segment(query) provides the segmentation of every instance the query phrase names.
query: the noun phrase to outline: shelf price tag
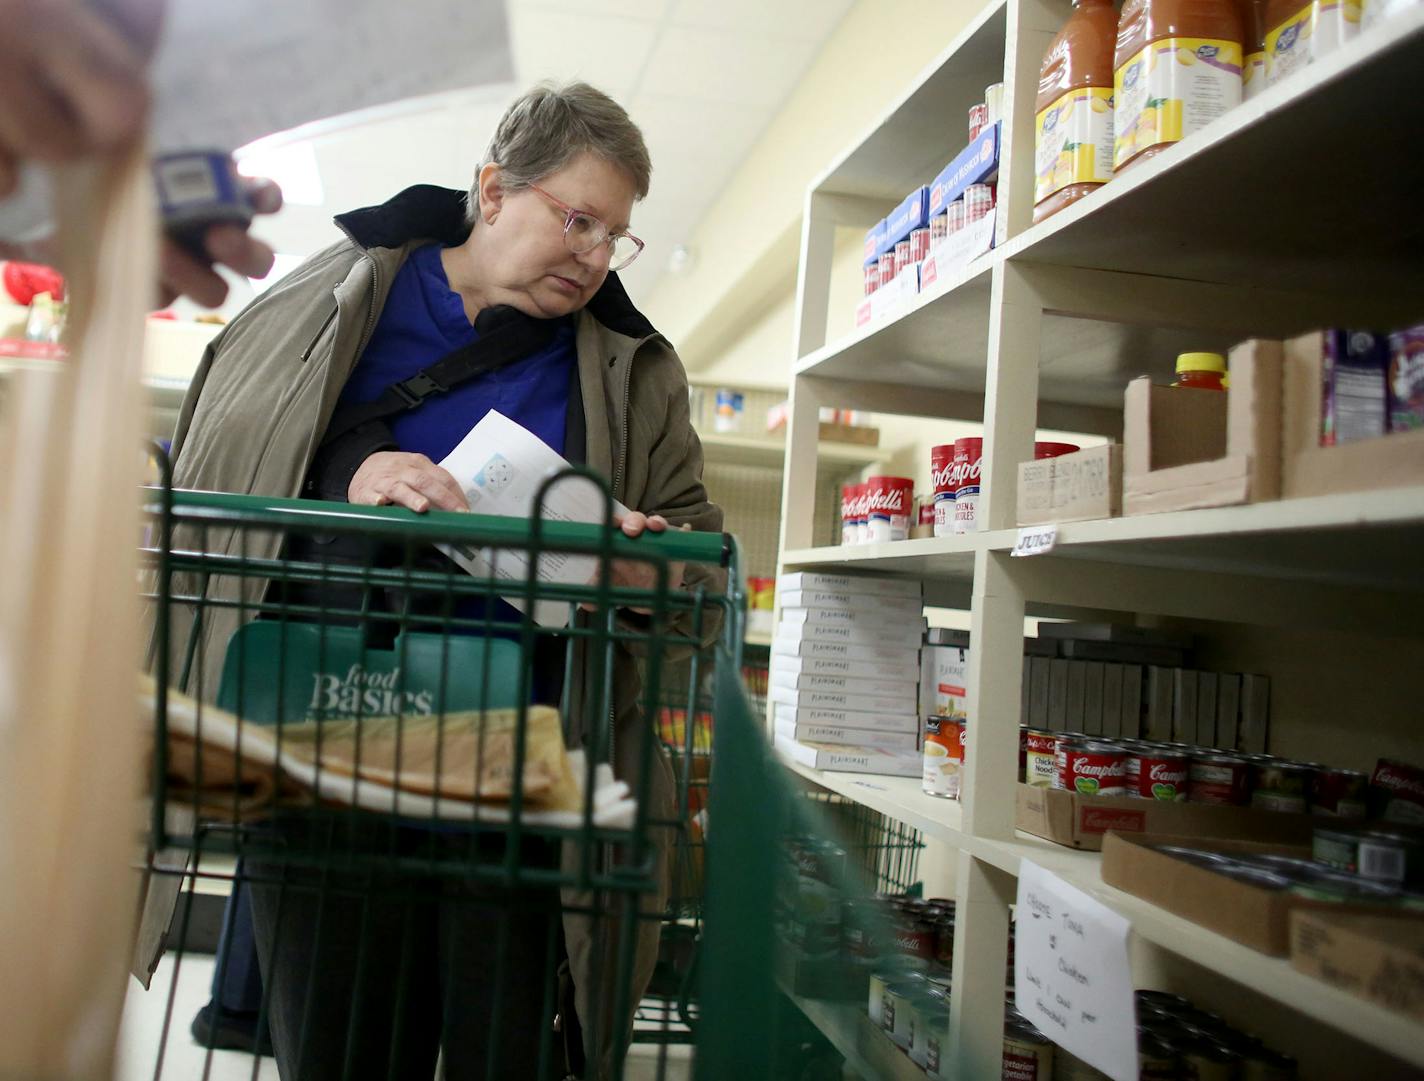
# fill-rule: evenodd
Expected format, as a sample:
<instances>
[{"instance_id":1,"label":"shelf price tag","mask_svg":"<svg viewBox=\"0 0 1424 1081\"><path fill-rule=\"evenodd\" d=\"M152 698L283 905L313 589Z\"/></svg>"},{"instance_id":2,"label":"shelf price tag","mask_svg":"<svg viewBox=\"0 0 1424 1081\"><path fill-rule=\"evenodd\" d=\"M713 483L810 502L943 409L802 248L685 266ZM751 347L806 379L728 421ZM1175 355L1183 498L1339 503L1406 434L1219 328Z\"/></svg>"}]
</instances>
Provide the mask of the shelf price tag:
<instances>
[{"instance_id":1,"label":"shelf price tag","mask_svg":"<svg viewBox=\"0 0 1424 1081\"><path fill-rule=\"evenodd\" d=\"M1129 922L1081 890L1026 859L1020 863L1016 910L1015 1005L1047 1037L1116 1081L1137 1081L1136 1020L1128 947Z\"/></svg>"},{"instance_id":2,"label":"shelf price tag","mask_svg":"<svg viewBox=\"0 0 1424 1081\"><path fill-rule=\"evenodd\" d=\"M1057 531L1056 525L1040 525L1020 528L1016 543L1010 554L1015 557L1024 557L1047 554L1052 551L1056 543Z\"/></svg>"}]
</instances>

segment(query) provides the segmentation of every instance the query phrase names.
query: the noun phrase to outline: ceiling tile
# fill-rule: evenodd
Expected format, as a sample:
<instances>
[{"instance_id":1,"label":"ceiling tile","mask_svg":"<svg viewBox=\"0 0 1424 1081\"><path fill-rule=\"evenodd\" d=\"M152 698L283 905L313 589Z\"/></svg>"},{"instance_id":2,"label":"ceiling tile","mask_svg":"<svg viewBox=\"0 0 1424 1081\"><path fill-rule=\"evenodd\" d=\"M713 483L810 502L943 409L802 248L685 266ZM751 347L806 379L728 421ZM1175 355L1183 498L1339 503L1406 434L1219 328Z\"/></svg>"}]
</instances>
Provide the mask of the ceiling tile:
<instances>
[{"instance_id":1,"label":"ceiling tile","mask_svg":"<svg viewBox=\"0 0 1424 1081\"><path fill-rule=\"evenodd\" d=\"M629 113L643 131L653 157L655 176L660 165L673 157L687 157L701 160L716 159L726 162L738 161L770 121L767 108L706 101L690 98L678 98L639 94L629 104Z\"/></svg>"},{"instance_id":2,"label":"ceiling tile","mask_svg":"<svg viewBox=\"0 0 1424 1081\"><path fill-rule=\"evenodd\" d=\"M720 31L670 27L664 32L652 54L639 89L651 95L688 97L736 104L771 107L783 102L808 64L816 48L812 42L765 38Z\"/></svg>"},{"instance_id":3,"label":"ceiling tile","mask_svg":"<svg viewBox=\"0 0 1424 1081\"><path fill-rule=\"evenodd\" d=\"M508 8L512 15L522 10L543 10L643 19L653 21L660 20L670 8L672 0L508 0Z\"/></svg>"},{"instance_id":4,"label":"ceiling tile","mask_svg":"<svg viewBox=\"0 0 1424 1081\"><path fill-rule=\"evenodd\" d=\"M517 83L522 87L546 78L561 81L581 79L618 98L627 94L645 63L657 35L657 24L651 21L572 13L517 5L510 10L510 28Z\"/></svg>"}]
</instances>

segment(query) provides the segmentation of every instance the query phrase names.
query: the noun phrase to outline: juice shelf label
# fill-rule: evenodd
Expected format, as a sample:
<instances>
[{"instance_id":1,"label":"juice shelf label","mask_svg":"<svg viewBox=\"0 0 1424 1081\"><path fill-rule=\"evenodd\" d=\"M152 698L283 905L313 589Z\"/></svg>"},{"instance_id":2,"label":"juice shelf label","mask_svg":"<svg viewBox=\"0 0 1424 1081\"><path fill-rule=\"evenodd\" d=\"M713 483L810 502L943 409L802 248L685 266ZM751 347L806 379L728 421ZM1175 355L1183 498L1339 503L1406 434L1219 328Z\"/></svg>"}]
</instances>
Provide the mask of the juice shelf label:
<instances>
[{"instance_id":1,"label":"juice shelf label","mask_svg":"<svg viewBox=\"0 0 1424 1081\"><path fill-rule=\"evenodd\" d=\"M1240 103L1242 94L1242 51L1239 43L1222 39L1165 38L1149 44L1115 70L1114 167L1118 169L1142 151L1156 145L1174 143L1202 128Z\"/></svg>"},{"instance_id":2,"label":"juice shelf label","mask_svg":"<svg viewBox=\"0 0 1424 1081\"><path fill-rule=\"evenodd\" d=\"M1111 179L1113 160L1113 91L1105 87L1090 87L1069 91L1037 114L1035 132L1036 174L1034 203L1038 203L1069 185L1080 183L1105 183Z\"/></svg>"}]
</instances>

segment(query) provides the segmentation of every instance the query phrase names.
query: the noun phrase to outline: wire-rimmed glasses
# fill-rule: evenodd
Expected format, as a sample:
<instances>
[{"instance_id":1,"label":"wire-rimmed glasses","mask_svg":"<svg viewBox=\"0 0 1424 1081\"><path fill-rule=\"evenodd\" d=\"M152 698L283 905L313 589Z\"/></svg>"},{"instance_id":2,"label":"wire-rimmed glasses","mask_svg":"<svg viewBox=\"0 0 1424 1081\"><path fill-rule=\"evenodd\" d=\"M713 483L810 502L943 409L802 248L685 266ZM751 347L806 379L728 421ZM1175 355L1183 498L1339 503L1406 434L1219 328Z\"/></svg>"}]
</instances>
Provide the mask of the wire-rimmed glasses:
<instances>
[{"instance_id":1,"label":"wire-rimmed glasses","mask_svg":"<svg viewBox=\"0 0 1424 1081\"><path fill-rule=\"evenodd\" d=\"M605 243L610 247L610 271L618 271L625 268L634 261L644 248L644 242L626 231L610 234L606 224L587 211L580 210L562 201L537 185L529 184L531 188L562 209L566 214L563 230L565 242L570 251L576 254L584 254Z\"/></svg>"}]
</instances>

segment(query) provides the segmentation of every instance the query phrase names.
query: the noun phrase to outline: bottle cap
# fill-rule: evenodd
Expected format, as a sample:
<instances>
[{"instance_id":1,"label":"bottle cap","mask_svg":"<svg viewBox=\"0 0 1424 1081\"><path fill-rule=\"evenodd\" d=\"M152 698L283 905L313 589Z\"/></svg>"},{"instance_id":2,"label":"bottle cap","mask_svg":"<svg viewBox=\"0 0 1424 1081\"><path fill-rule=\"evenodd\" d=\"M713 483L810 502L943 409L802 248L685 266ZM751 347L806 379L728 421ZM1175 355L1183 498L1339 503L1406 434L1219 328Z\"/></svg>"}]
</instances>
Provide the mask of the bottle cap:
<instances>
[{"instance_id":1,"label":"bottle cap","mask_svg":"<svg viewBox=\"0 0 1424 1081\"><path fill-rule=\"evenodd\" d=\"M1223 373L1227 372L1226 359L1221 354L1209 352L1187 352L1179 355L1176 362L1176 372L1179 374L1191 371L1201 371Z\"/></svg>"}]
</instances>

